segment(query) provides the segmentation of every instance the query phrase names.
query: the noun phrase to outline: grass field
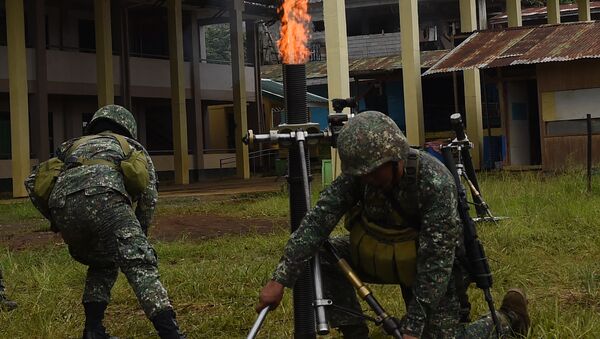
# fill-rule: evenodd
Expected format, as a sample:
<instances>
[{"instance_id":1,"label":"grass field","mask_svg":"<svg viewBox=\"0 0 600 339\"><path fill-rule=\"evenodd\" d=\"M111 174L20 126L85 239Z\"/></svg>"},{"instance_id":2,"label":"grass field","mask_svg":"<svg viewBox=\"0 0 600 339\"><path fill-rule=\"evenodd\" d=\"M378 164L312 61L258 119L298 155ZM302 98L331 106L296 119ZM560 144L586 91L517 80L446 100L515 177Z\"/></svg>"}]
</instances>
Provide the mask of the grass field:
<instances>
[{"instance_id":1,"label":"grass field","mask_svg":"<svg viewBox=\"0 0 600 339\"><path fill-rule=\"evenodd\" d=\"M598 184L590 195L586 191L582 173L572 173L556 176L533 173L497 173L480 176L483 193L495 214L510 217L498 226L487 224L479 226L480 236L486 248L495 278L494 295L498 305L504 292L512 286L523 287L529 295L532 320L531 338L600 338L600 188ZM285 229L265 235L226 236L206 241L192 242L185 239L168 243L156 243L162 277L176 308L181 326L191 338L243 338L255 319L253 308L260 287L267 281L287 238ZM12 252L0 247L0 258L10 295L20 303L19 309L11 313L0 313L0 338L75 338L80 336L83 323L83 311L79 303L86 269L71 260L64 245L53 244L41 249ZM245 217L286 217L288 205L285 193L256 196L241 196L225 201L207 201L185 198L160 202L158 215L193 214L210 214ZM141 338L154 336L153 327L144 317L122 274L113 291L113 299L104 322L112 334L125 338ZM291 336L293 323L289 290L281 307L269 315L260 337L282 338ZM38 216L28 203L0 205L0 224L9 222L39 220ZM373 286L376 295L389 312L399 316L403 314L403 305L398 288L393 286ZM486 312L480 291L474 289L470 291L474 305L473 317ZM377 328L372 330L373 337L384 337Z\"/></svg>"}]
</instances>

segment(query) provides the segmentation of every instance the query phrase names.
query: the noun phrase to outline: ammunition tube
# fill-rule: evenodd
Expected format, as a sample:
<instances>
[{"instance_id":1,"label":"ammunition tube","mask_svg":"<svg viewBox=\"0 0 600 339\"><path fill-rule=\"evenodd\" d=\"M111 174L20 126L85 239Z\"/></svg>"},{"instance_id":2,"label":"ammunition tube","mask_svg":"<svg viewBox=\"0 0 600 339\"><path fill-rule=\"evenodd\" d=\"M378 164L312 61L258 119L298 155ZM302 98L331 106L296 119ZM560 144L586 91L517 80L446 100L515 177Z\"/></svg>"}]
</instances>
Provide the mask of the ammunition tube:
<instances>
[{"instance_id":1,"label":"ammunition tube","mask_svg":"<svg viewBox=\"0 0 600 339\"><path fill-rule=\"evenodd\" d=\"M359 295L362 299L366 299L366 297L372 293L368 287L362 282L358 276L352 269L345 259L339 259L338 264L356 290Z\"/></svg>"}]
</instances>

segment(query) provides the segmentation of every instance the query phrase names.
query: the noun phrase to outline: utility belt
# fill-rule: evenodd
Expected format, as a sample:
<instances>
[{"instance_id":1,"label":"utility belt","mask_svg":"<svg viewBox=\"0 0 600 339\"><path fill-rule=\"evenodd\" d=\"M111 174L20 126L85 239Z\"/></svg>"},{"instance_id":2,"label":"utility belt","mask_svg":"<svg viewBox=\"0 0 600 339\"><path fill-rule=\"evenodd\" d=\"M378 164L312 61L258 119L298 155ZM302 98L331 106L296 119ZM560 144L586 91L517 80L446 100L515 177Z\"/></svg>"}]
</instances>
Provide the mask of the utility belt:
<instances>
[{"instance_id":1,"label":"utility belt","mask_svg":"<svg viewBox=\"0 0 600 339\"><path fill-rule=\"evenodd\" d=\"M397 229L383 227L368 220L363 211L362 207L358 206L346 215L346 227L350 232L350 246L352 261L362 271L379 282L389 284L401 284L407 287L412 286L416 275L416 259L417 253L416 242L418 235L417 228L404 227ZM393 210L394 219L403 220L397 212Z\"/></svg>"}]
</instances>

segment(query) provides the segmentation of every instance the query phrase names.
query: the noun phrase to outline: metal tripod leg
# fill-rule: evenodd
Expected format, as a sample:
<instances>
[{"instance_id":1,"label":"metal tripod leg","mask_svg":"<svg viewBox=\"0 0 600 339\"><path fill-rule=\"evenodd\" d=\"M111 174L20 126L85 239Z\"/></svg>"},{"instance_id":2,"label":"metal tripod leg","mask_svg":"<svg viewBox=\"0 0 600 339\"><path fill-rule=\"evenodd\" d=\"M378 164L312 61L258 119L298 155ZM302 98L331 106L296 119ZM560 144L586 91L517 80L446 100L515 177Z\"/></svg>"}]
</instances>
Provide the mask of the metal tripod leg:
<instances>
[{"instance_id":1,"label":"metal tripod leg","mask_svg":"<svg viewBox=\"0 0 600 339\"><path fill-rule=\"evenodd\" d=\"M478 206L485 211L491 221L498 225L497 218L493 216L489 207L473 183L465 172L462 172L462 176L465 181L466 181L468 185L472 195L477 198L473 200L475 201L479 201Z\"/></svg>"},{"instance_id":2,"label":"metal tripod leg","mask_svg":"<svg viewBox=\"0 0 600 339\"><path fill-rule=\"evenodd\" d=\"M320 335L328 334L330 331L326 316L325 307L331 304L331 300L325 300L323 297L323 293L321 271L319 254L317 253L313 258L311 264L312 274L314 286L314 303L316 326L316 332ZM305 138L303 133L296 133L296 138L299 150L299 154L302 170L304 193L306 201L306 206L310 208L310 192L304 147Z\"/></svg>"}]
</instances>

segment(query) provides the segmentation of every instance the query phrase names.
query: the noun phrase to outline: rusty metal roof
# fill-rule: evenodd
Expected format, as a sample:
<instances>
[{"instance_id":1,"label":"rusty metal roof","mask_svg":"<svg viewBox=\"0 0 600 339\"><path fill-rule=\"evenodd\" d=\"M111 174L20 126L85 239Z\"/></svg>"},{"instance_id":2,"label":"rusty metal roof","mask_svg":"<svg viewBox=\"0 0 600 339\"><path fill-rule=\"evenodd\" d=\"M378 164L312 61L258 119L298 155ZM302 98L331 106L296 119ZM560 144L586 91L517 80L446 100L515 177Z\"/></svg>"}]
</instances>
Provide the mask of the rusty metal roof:
<instances>
[{"instance_id":1,"label":"rusty metal roof","mask_svg":"<svg viewBox=\"0 0 600 339\"><path fill-rule=\"evenodd\" d=\"M358 76L368 76L389 73L402 69L402 61L400 55L390 55L392 56L372 57L354 59L349 61L349 71L351 77ZM307 79L323 78L327 76L327 70L326 61L314 61L306 64ZM421 64L422 68L429 68L449 52L447 50L438 50L434 51L425 51L421 52ZM266 65L261 67L261 72L262 78L282 81L281 65Z\"/></svg>"},{"instance_id":2,"label":"rusty metal roof","mask_svg":"<svg viewBox=\"0 0 600 339\"><path fill-rule=\"evenodd\" d=\"M423 75L446 72L458 71L471 68L488 68L549 62L559 62L590 58L600 58L600 22L578 22L564 24L509 28L498 30L479 31L473 34L429 69Z\"/></svg>"}]
</instances>

